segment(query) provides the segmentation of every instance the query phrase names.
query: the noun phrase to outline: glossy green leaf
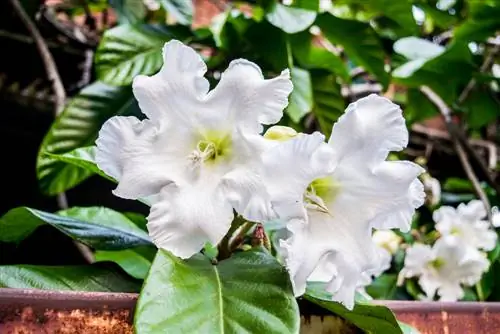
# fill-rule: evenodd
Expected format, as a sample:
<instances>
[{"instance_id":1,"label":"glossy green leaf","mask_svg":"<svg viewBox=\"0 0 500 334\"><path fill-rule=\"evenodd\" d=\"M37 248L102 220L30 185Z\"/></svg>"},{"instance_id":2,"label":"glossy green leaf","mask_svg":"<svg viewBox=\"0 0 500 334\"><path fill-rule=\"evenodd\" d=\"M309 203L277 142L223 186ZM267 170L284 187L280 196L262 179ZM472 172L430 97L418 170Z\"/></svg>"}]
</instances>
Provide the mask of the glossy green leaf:
<instances>
[{"instance_id":1,"label":"glossy green leaf","mask_svg":"<svg viewBox=\"0 0 500 334\"><path fill-rule=\"evenodd\" d=\"M384 86L388 84L389 76L384 67L384 62L385 54L380 41L377 35L371 26L367 23L352 20L340 19L328 13L318 15L316 22L325 36L331 43L342 45L348 57L352 59L357 65L361 66L371 73L375 75L378 81L382 83Z\"/></svg>"},{"instance_id":2,"label":"glossy green leaf","mask_svg":"<svg viewBox=\"0 0 500 334\"><path fill-rule=\"evenodd\" d=\"M86 291L103 292L137 292L140 288L140 282L131 279L117 270L110 269L105 266L97 265L65 266L47 266L25 265L4 265L0 267L0 288L31 289L56 290Z\"/></svg>"},{"instance_id":3,"label":"glossy green leaf","mask_svg":"<svg viewBox=\"0 0 500 334\"><path fill-rule=\"evenodd\" d=\"M117 250L146 245L152 245L147 233L139 228L135 224L120 213L110 209L101 207L73 208L66 210L60 211L56 214L49 213L24 207L19 207L9 211L9 212L0 218L0 241L7 242L19 242L31 234L38 227L45 224L51 225L70 237L96 249L107 250Z\"/></svg>"},{"instance_id":4,"label":"glossy green leaf","mask_svg":"<svg viewBox=\"0 0 500 334\"><path fill-rule=\"evenodd\" d=\"M173 32L174 28L164 29L154 26L142 25L138 26L126 25L121 25L106 31L102 39L96 52L95 63L97 75L99 79L108 84L119 86L131 85L134 77L140 74L145 75L150 75L156 73L161 67L163 62L162 55L162 48L166 42L174 38Z\"/></svg>"},{"instance_id":5,"label":"glossy green leaf","mask_svg":"<svg viewBox=\"0 0 500 334\"><path fill-rule=\"evenodd\" d=\"M310 27L316 18L316 12L300 8L291 7L276 3L272 8L266 15L266 19L272 24L277 27L289 34L293 34L304 30Z\"/></svg>"},{"instance_id":6,"label":"glossy green leaf","mask_svg":"<svg viewBox=\"0 0 500 334\"><path fill-rule=\"evenodd\" d=\"M299 325L299 315L298 306L292 292L291 285L287 272L273 257L264 250L257 250L235 253L228 259L213 265L207 257L198 254L187 260L182 260L161 249L157 255L144 285L137 305L135 319L135 329L138 334L153 333L280 333L298 333Z\"/></svg>"},{"instance_id":7,"label":"glossy green leaf","mask_svg":"<svg viewBox=\"0 0 500 334\"><path fill-rule=\"evenodd\" d=\"M306 289L306 294L302 297L307 300L349 321L359 328L370 333L398 334L403 333L394 315L390 309L381 305L370 304L369 301L357 301L352 311L345 308L342 304L331 301L331 295L326 292L324 283L310 282Z\"/></svg>"},{"instance_id":8,"label":"glossy green leaf","mask_svg":"<svg viewBox=\"0 0 500 334\"><path fill-rule=\"evenodd\" d=\"M320 0L294 0L292 6L295 7L296 7L314 11L319 11L320 7Z\"/></svg>"},{"instance_id":9,"label":"glossy green leaf","mask_svg":"<svg viewBox=\"0 0 500 334\"><path fill-rule=\"evenodd\" d=\"M139 247L115 251L111 251L99 250L94 253L95 261L98 262L102 262L107 261L116 263L127 273L131 276L138 279L145 279L150 268L155 255L157 251L156 247L152 247L142 246L144 247Z\"/></svg>"},{"instance_id":10,"label":"glossy green leaf","mask_svg":"<svg viewBox=\"0 0 500 334\"><path fill-rule=\"evenodd\" d=\"M392 300L396 299L401 300L406 300L410 298L406 293L403 287L397 287L397 274L389 274L385 273L375 279L370 285L365 288L366 292L371 296L376 299L387 300Z\"/></svg>"},{"instance_id":11,"label":"glossy green leaf","mask_svg":"<svg viewBox=\"0 0 500 334\"><path fill-rule=\"evenodd\" d=\"M289 100L289 104L286 110L286 112L294 122L298 123L302 118L304 116L310 112L313 106L312 86L310 73L306 70L294 66L291 70L291 79L294 88L290 96Z\"/></svg>"},{"instance_id":12,"label":"glossy green leaf","mask_svg":"<svg viewBox=\"0 0 500 334\"><path fill-rule=\"evenodd\" d=\"M260 65L263 69L270 68L277 72L281 72L285 68L289 67L287 46L286 42L287 34L270 23L265 20L264 21L251 25L244 34L244 38L249 42L251 47L256 54L255 56L251 53L247 54L254 56L250 60L254 61Z\"/></svg>"},{"instance_id":13,"label":"glossy green leaf","mask_svg":"<svg viewBox=\"0 0 500 334\"><path fill-rule=\"evenodd\" d=\"M88 171L99 175L111 181L117 182L97 167L95 160L96 148L95 146L89 146L87 147L78 148L70 152L59 155L55 154L45 153L46 156L54 160L59 161L79 167Z\"/></svg>"},{"instance_id":14,"label":"glossy green leaf","mask_svg":"<svg viewBox=\"0 0 500 334\"><path fill-rule=\"evenodd\" d=\"M427 96L422 93L419 88L409 88L407 91L407 101L406 108L404 108L404 114L406 121L410 124L428 119L440 115L439 111L435 105L435 104L430 101Z\"/></svg>"},{"instance_id":15,"label":"glossy green leaf","mask_svg":"<svg viewBox=\"0 0 500 334\"><path fill-rule=\"evenodd\" d=\"M120 24L135 24L143 21L147 13L147 10L145 6L143 1L133 0L110 0L109 2L112 7L117 15Z\"/></svg>"},{"instance_id":16,"label":"glossy green leaf","mask_svg":"<svg viewBox=\"0 0 500 334\"><path fill-rule=\"evenodd\" d=\"M292 49L293 55L297 60L301 67L309 69L325 69L341 77L344 81L349 82L350 80L350 76L346 65L341 57L325 49L313 45L313 35L307 31L289 36Z\"/></svg>"},{"instance_id":17,"label":"glossy green leaf","mask_svg":"<svg viewBox=\"0 0 500 334\"><path fill-rule=\"evenodd\" d=\"M164 9L176 19L178 23L185 25L190 25L192 21L194 8L193 7L193 0L158 0Z\"/></svg>"},{"instance_id":18,"label":"glossy green leaf","mask_svg":"<svg viewBox=\"0 0 500 334\"><path fill-rule=\"evenodd\" d=\"M476 84L474 88L469 95L463 104L463 110L466 114L467 125L474 129L478 129L488 124L493 123L500 117L500 105L496 96L491 91L489 87L483 84Z\"/></svg>"},{"instance_id":19,"label":"glossy green leaf","mask_svg":"<svg viewBox=\"0 0 500 334\"><path fill-rule=\"evenodd\" d=\"M496 0L488 0L482 1L468 0L469 9L469 13L467 18L464 23L455 29L454 34L455 40L474 41L483 41L490 37L494 36L496 31L500 30L500 2Z\"/></svg>"},{"instance_id":20,"label":"glossy green leaf","mask_svg":"<svg viewBox=\"0 0 500 334\"><path fill-rule=\"evenodd\" d=\"M112 116L119 115L139 115L139 110L134 98L130 87L117 87L109 86L101 82L95 82L85 88L73 98L52 126L42 142L37 163L37 173L41 189L47 194L52 195L65 191L75 186L93 174L91 170L84 169L52 158L50 154L61 155L70 152L74 149L93 145L103 123Z\"/></svg>"},{"instance_id":21,"label":"glossy green leaf","mask_svg":"<svg viewBox=\"0 0 500 334\"><path fill-rule=\"evenodd\" d=\"M333 125L343 113L346 107L346 100L342 97L340 85L336 81L335 76L327 73L317 72L312 72L312 81L314 102L313 113L317 122L319 129L328 138L332 130Z\"/></svg>"}]
</instances>

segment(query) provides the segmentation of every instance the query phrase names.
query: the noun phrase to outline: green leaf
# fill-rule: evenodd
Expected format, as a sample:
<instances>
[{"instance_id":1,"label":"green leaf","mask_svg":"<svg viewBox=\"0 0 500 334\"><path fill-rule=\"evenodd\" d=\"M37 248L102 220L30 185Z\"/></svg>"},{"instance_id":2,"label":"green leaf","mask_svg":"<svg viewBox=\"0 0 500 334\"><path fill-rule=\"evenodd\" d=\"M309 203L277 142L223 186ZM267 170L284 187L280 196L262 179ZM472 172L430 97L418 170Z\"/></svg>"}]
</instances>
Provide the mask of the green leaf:
<instances>
[{"instance_id":1,"label":"green leaf","mask_svg":"<svg viewBox=\"0 0 500 334\"><path fill-rule=\"evenodd\" d=\"M468 17L463 24L456 28L454 32L454 39L468 41L483 41L492 36L500 29L500 20L498 19L500 16L500 2L496 0L488 1L476 1L468 0L469 9L469 13Z\"/></svg>"},{"instance_id":2,"label":"green leaf","mask_svg":"<svg viewBox=\"0 0 500 334\"><path fill-rule=\"evenodd\" d=\"M123 215L113 210L100 207L76 208L60 211L56 214L49 213L24 207L19 207L11 210L0 219L0 241L5 242L19 242L31 234L38 227L45 224L51 225L70 237L96 249L109 250L117 250L146 245L152 245L147 233L138 227Z\"/></svg>"},{"instance_id":3,"label":"green leaf","mask_svg":"<svg viewBox=\"0 0 500 334\"><path fill-rule=\"evenodd\" d=\"M312 282L307 286L305 295L302 297L307 300L328 310L350 322L359 328L370 333L398 334L403 333L394 315L390 309L381 305L369 304L369 302L357 302L352 311L345 308L342 304L331 301L333 297L324 290L326 284L322 283Z\"/></svg>"},{"instance_id":4,"label":"green leaf","mask_svg":"<svg viewBox=\"0 0 500 334\"><path fill-rule=\"evenodd\" d=\"M150 75L156 73L161 67L163 62L162 53L162 48L166 42L174 38L173 27L168 30L162 29L154 26L144 25L137 26L125 25L120 25L105 32L103 37L96 52L95 63L97 75L99 79L108 84L119 86L131 85L134 77L140 74L145 75Z\"/></svg>"},{"instance_id":5,"label":"green leaf","mask_svg":"<svg viewBox=\"0 0 500 334\"><path fill-rule=\"evenodd\" d=\"M147 13L147 10L145 6L143 1L131 0L109 0L110 4L113 8L118 17L119 24L135 24L143 21Z\"/></svg>"},{"instance_id":6,"label":"green leaf","mask_svg":"<svg viewBox=\"0 0 500 334\"><path fill-rule=\"evenodd\" d=\"M0 267L0 288L32 289L55 290L87 291L102 292L137 292L140 288L140 284L136 281L132 280L125 275L115 270L110 269L103 266L95 265L69 266L46 266L24 265L5 265Z\"/></svg>"},{"instance_id":7,"label":"green leaf","mask_svg":"<svg viewBox=\"0 0 500 334\"><path fill-rule=\"evenodd\" d=\"M337 83L334 75L317 72L312 72L312 81L314 102L313 113L321 131L328 138L332 130L333 125L343 113L346 107L346 103L341 94L341 89L339 84Z\"/></svg>"},{"instance_id":8,"label":"green leaf","mask_svg":"<svg viewBox=\"0 0 500 334\"><path fill-rule=\"evenodd\" d=\"M294 7L296 7L310 10L315 11L319 11L320 7L320 0L295 0L292 5Z\"/></svg>"},{"instance_id":9,"label":"green leaf","mask_svg":"<svg viewBox=\"0 0 500 334\"><path fill-rule=\"evenodd\" d=\"M293 34L304 30L310 27L316 18L316 12L304 9L286 6L279 3L276 3L272 8L266 15L266 19L273 25L279 28L285 32L289 34Z\"/></svg>"},{"instance_id":10,"label":"green leaf","mask_svg":"<svg viewBox=\"0 0 500 334\"><path fill-rule=\"evenodd\" d=\"M452 43L441 53L438 56L429 58L417 58L410 61L397 68L393 72L393 76L397 82L408 86L417 88L423 85L427 85L432 89L449 104L453 104L456 100L459 90L470 80L475 66L472 60L472 55L467 45L462 43ZM443 78L453 78L453 80L448 80L446 85L442 85ZM421 47L423 43L413 43L415 47ZM433 53L426 51L426 55Z\"/></svg>"},{"instance_id":11,"label":"green leaf","mask_svg":"<svg viewBox=\"0 0 500 334\"><path fill-rule=\"evenodd\" d=\"M193 0L158 0L165 10L170 14L176 19L178 23L185 25L190 25L192 21L193 17Z\"/></svg>"},{"instance_id":12,"label":"green leaf","mask_svg":"<svg viewBox=\"0 0 500 334\"><path fill-rule=\"evenodd\" d=\"M157 250L156 248L145 246L116 251L109 251L99 250L94 253L96 263L97 262L111 261L117 264L126 272L131 276L138 279L145 279L150 268Z\"/></svg>"},{"instance_id":13,"label":"green leaf","mask_svg":"<svg viewBox=\"0 0 500 334\"><path fill-rule=\"evenodd\" d=\"M320 48L313 45L313 35L307 31L289 36L293 54L301 66L307 69L324 69L336 74L342 78L346 82L350 82L350 76L345 63L339 56L323 48Z\"/></svg>"},{"instance_id":14,"label":"green leaf","mask_svg":"<svg viewBox=\"0 0 500 334\"><path fill-rule=\"evenodd\" d=\"M65 191L75 186L93 174L93 172L52 158L49 154L61 155L69 152L77 148L93 145L95 140L102 125L109 118L116 115L139 115L139 110L134 98L130 87L117 87L109 86L101 82L95 82L82 90L74 97L51 127L41 145L37 163L37 173L41 189L47 194L52 195Z\"/></svg>"},{"instance_id":15,"label":"green leaf","mask_svg":"<svg viewBox=\"0 0 500 334\"><path fill-rule=\"evenodd\" d=\"M296 67L291 68L291 79L294 88L290 96L290 100L286 112L295 123L298 123L302 118L304 116L310 112L313 106L313 102L311 78L310 73L306 70Z\"/></svg>"},{"instance_id":16,"label":"green leaf","mask_svg":"<svg viewBox=\"0 0 500 334\"><path fill-rule=\"evenodd\" d=\"M135 319L135 329L138 334L151 333L187 333L191 332L208 333L299 333L299 314L297 302L293 296L288 274L274 258L264 250L255 250L235 253L228 259L213 265L207 257L198 254L187 260L182 260L163 250L159 250L144 285L137 304Z\"/></svg>"},{"instance_id":17,"label":"green leaf","mask_svg":"<svg viewBox=\"0 0 500 334\"><path fill-rule=\"evenodd\" d=\"M463 104L463 109L466 114L467 123L472 129L477 129L494 122L500 115L500 105L497 99L493 94L488 86L483 84L476 84L474 88L469 95Z\"/></svg>"},{"instance_id":18,"label":"green leaf","mask_svg":"<svg viewBox=\"0 0 500 334\"><path fill-rule=\"evenodd\" d=\"M289 66L286 40L287 36L283 31L264 20L264 21L251 25L246 32L244 36L249 43L254 52L258 54L251 60L261 65L264 69L269 67L279 72Z\"/></svg>"},{"instance_id":19,"label":"green leaf","mask_svg":"<svg viewBox=\"0 0 500 334\"><path fill-rule=\"evenodd\" d=\"M384 68L384 62L385 54L380 41L377 35L371 26L367 23L352 20L340 19L328 13L325 13L318 16L316 22L328 40L334 44L339 44L343 46L348 56L358 65L363 67L369 72L375 75L378 81L387 86L390 77Z\"/></svg>"},{"instance_id":20,"label":"green leaf","mask_svg":"<svg viewBox=\"0 0 500 334\"><path fill-rule=\"evenodd\" d=\"M45 153L46 156L56 161L60 161L66 163L82 168L92 173L95 173L111 181L116 182L113 178L109 176L101 170L98 167L95 161L96 147L94 146L90 146L86 147L78 148L72 151L60 155L48 153Z\"/></svg>"},{"instance_id":21,"label":"green leaf","mask_svg":"<svg viewBox=\"0 0 500 334\"><path fill-rule=\"evenodd\" d=\"M410 124L428 119L433 117L439 115L439 111L434 103L433 103L417 88L409 88L407 91L407 102L405 110L404 108L404 113L406 121Z\"/></svg>"}]
</instances>

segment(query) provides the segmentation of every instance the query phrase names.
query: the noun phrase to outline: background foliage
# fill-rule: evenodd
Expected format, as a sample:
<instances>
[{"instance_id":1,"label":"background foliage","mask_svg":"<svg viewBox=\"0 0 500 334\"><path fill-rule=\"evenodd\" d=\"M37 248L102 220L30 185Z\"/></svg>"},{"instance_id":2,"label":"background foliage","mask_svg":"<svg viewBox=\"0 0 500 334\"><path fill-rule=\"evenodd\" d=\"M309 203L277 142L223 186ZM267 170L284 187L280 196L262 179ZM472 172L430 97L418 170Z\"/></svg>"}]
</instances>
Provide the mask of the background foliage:
<instances>
[{"instance_id":1,"label":"background foliage","mask_svg":"<svg viewBox=\"0 0 500 334\"><path fill-rule=\"evenodd\" d=\"M274 76L288 66L295 87L281 123L309 133L319 129L328 136L333 124L350 102L372 93L382 94L402 106L411 132L410 147L400 156L418 160L443 183L441 204L455 205L484 193L490 205L498 205L497 159L500 74L499 58L500 2L496 0L411 0L391 1L385 0L293 1L285 3L270 0L254 1L125 0L92 0L80 2L68 0L38 7L24 0L25 10L34 17L37 12L64 14L64 22L79 30L92 52L93 65L84 69L91 79L76 90L67 89L71 96L63 111L52 124L40 145L36 166L40 190L47 196L56 196L75 188L84 187L86 180L95 174L104 175L94 166L92 145L102 124L113 115L133 115L141 117L131 89L132 78L139 74L154 74L162 65L161 48L166 41L176 38L200 51L208 66L207 78L214 84L232 59L246 58L260 65L266 77ZM131 206L121 203L119 207L133 208L121 212L101 207L62 207L55 214L24 207L13 208L0 219L0 243L21 243L41 226L51 226L66 236L91 248L95 264L53 268L31 265L0 265L0 286L55 288L101 291L138 291L157 253L145 230L144 206ZM383 299L415 299L419 292L415 282L410 281L404 286L396 286L397 274L405 260L402 248L395 256L390 270L375 280L367 290L373 297ZM482 294L471 288L464 298L468 300L500 300L498 247L488 255L493 264L481 283ZM427 205L421 209L414 222L412 233L402 236L406 245L433 230L432 211L439 205ZM421 88L426 87L436 93L451 110L452 118L443 120L440 109ZM456 142L465 149L466 159L480 183L474 182L464 171L464 162L455 154ZM313 292L307 298L338 314L344 311ZM373 311L375 321L395 323L384 311ZM159 254L156 260L174 266L175 261ZM202 270L206 264L198 263L188 270ZM354 314L354 324L370 322L357 320ZM10 263L7 254L3 262ZM141 301L147 307L145 296Z\"/></svg>"}]
</instances>

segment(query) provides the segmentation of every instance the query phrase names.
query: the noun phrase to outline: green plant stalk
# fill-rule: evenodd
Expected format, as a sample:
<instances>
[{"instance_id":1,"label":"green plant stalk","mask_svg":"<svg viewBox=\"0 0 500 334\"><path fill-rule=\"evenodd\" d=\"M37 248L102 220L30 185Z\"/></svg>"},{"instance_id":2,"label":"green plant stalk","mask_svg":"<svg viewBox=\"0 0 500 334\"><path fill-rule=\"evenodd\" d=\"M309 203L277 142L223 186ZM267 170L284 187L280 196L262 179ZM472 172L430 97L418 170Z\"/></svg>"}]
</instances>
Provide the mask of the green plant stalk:
<instances>
[{"instance_id":1,"label":"green plant stalk","mask_svg":"<svg viewBox=\"0 0 500 334\"><path fill-rule=\"evenodd\" d=\"M241 243L244 239L245 236L255 224L255 223L246 221L243 225L242 225L240 230L236 236L235 236L231 242L229 247L230 251L234 251Z\"/></svg>"},{"instance_id":2,"label":"green plant stalk","mask_svg":"<svg viewBox=\"0 0 500 334\"><path fill-rule=\"evenodd\" d=\"M479 301L485 301L484 291L483 290L480 282L478 282L475 286L477 294Z\"/></svg>"}]
</instances>

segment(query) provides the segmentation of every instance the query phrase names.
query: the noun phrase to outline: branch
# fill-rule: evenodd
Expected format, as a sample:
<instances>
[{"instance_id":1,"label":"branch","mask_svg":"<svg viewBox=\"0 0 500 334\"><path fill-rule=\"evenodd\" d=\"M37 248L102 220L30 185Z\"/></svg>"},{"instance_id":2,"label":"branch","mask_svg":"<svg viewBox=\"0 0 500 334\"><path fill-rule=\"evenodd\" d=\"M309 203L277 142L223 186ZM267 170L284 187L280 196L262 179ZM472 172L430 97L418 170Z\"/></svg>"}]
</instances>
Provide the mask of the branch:
<instances>
[{"instance_id":1,"label":"branch","mask_svg":"<svg viewBox=\"0 0 500 334\"><path fill-rule=\"evenodd\" d=\"M43 61L48 78L52 85L55 96L55 112L56 116L60 114L65 104L66 94L63 84L55 63L46 43L39 31L18 0L9 0L15 12L27 29L34 40L37 48Z\"/></svg>"},{"instance_id":2,"label":"branch","mask_svg":"<svg viewBox=\"0 0 500 334\"><path fill-rule=\"evenodd\" d=\"M15 12L27 29L33 38L42 60L49 79L52 85L53 91L55 95L55 115L56 117L63 111L66 100L66 92L54 60L45 41L34 23L27 14L18 0L9 0ZM82 255L86 260L91 262L93 261L93 257L92 253L88 247L76 241L74 243ZM63 209L68 208L67 198L66 198L65 193L60 193L57 197L58 205Z\"/></svg>"},{"instance_id":3,"label":"branch","mask_svg":"<svg viewBox=\"0 0 500 334\"><path fill-rule=\"evenodd\" d=\"M454 135L454 132L450 132L455 150L459 158L465 172L468 178L471 182L476 193L485 206L489 221L492 222L491 209L491 205L486 194L482 188L477 177L474 172L465 152L457 136ZM447 104L433 90L426 86L422 86L420 89L423 94L437 107L447 124L451 122L451 110Z\"/></svg>"}]
</instances>

